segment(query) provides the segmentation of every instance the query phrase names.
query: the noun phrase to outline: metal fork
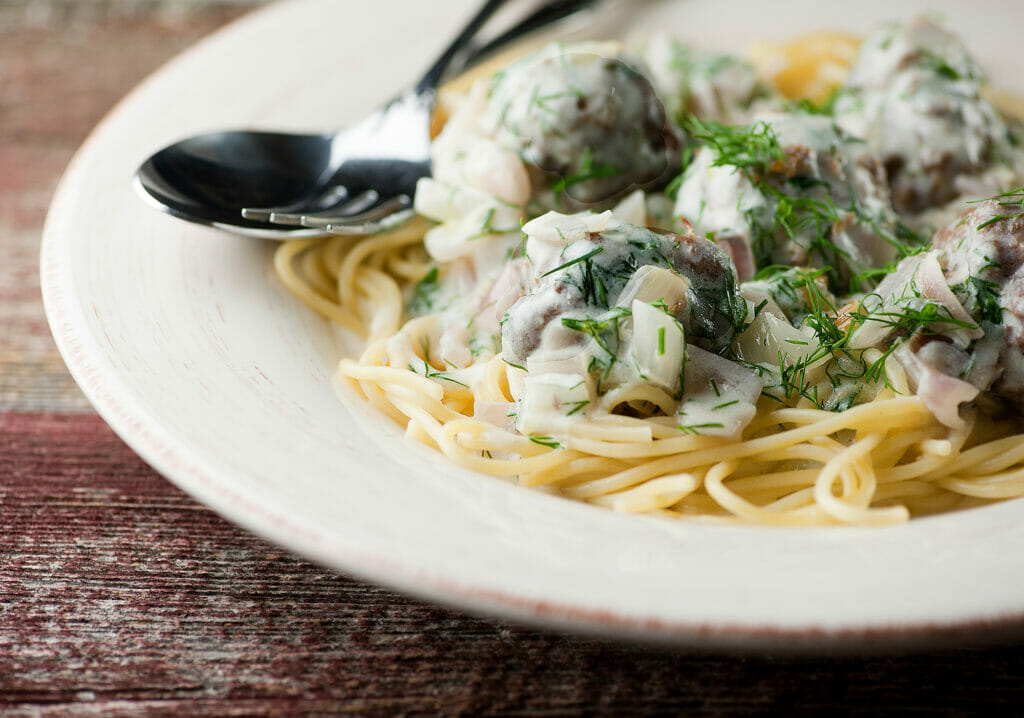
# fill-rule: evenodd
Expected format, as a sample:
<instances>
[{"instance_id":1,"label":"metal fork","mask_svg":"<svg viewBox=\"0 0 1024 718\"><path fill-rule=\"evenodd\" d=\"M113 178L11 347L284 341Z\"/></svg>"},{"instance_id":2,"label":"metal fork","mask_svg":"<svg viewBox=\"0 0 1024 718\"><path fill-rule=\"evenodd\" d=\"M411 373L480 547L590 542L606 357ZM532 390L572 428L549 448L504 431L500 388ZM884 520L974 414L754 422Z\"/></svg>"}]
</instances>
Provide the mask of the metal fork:
<instances>
[{"instance_id":1,"label":"metal fork","mask_svg":"<svg viewBox=\"0 0 1024 718\"><path fill-rule=\"evenodd\" d=\"M280 239L331 234L368 234L401 224L413 215L412 202L417 180L430 174L430 119L441 78L461 60L464 67L528 33L586 9L599 0L553 0L483 47L472 47L473 37L506 0L488 0L413 88L361 122L336 134L312 135L252 131L213 133L187 139L158 152L139 168L135 180L148 197L172 215L248 235Z\"/></svg>"},{"instance_id":2,"label":"metal fork","mask_svg":"<svg viewBox=\"0 0 1024 718\"><path fill-rule=\"evenodd\" d=\"M336 202L316 211L298 212L282 208L243 208L242 214L244 218L281 225L322 230L331 234L355 235L372 234L399 226L415 215L412 196L405 192L389 197L371 188L352 197L340 186L333 190L338 193ZM435 65L426 77L431 77L431 72L439 73L432 81L434 91L444 72L464 70L524 36L571 16L595 4L596 0L556 0L541 7L504 33L484 45L474 48L469 42L465 43L461 64L453 54L446 66L439 68ZM414 92L420 92L421 81ZM438 63L446 59L444 53ZM452 46L460 44L458 38Z\"/></svg>"}]
</instances>

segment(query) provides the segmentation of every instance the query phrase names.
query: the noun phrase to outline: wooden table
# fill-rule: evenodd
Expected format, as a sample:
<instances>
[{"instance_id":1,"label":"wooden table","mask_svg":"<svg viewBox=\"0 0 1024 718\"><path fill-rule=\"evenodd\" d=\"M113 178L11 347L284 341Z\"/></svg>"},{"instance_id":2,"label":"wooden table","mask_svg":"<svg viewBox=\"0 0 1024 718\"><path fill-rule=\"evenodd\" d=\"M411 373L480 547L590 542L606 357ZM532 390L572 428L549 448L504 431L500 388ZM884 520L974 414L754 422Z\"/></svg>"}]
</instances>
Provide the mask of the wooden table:
<instances>
[{"instance_id":1,"label":"wooden table","mask_svg":"<svg viewBox=\"0 0 1024 718\"><path fill-rule=\"evenodd\" d=\"M170 715L451 714L683 713L786 713L922 711L977 715L1024 697L1024 652L1017 647L959 648L900 656L820 658L695 654L554 635L433 607L310 565L230 525L174 488L133 454L93 412L68 375L50 337L41 306L37 269L40 230L55 183L78 144L116 100L156 66L201 36L250 8L246 3L160 3L123 0L40 2L4 0L0 8L0 520L0 714L16 716L162 714Z\"/></svg>"}]
</instances>

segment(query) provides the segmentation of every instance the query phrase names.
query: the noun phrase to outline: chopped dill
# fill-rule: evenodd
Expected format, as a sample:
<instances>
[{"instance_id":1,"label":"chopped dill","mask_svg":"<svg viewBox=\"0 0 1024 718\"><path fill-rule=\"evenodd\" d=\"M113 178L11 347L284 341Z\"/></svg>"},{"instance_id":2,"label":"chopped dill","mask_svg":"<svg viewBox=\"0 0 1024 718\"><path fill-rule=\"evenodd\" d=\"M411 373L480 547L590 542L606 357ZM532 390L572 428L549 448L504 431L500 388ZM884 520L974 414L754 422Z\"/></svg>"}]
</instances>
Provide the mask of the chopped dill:
<instances>
[{"instance_id":1,"label":"chopped dill","mask_svg":"<svg viewBox=\"0 0 1024 718\"><path fill-rule=\"evenodd\" d=\"M1001 325L1003 321L1003 309L999 302L1000 294L1000 288L998 283L992 280L985 279L976 275L971 275L963 282L952 286L951 290L959 297L967 298L968 304L972 303L977 309L982 320Z\"/></svg>"},{"instance_id":2,"label":"chopped dill","mask_svg":"<svg viewBox=\"0 0 1024 718\"><path fill-rule=\"evenodd\" d=\"M561 177L552 187L552 192L557 195L574 185L594 179L600 179L612 177L618 174L618 170L608 162L595 163L592 147L586 146L583 151L579 170L575 174Z\"/></svg>"},{"instance_id":3,"label":"chopped dill","mask_svg":"<svg viewBox=\"0 0 1024 718\"><path fill-rule=\"evenodd\" d=\"M580 318L562 317L561 322L566 328L580 332L592 338L604 356L591 356L587 371L593 373L600 371L597 381L597 392L601 393L601 384L610 376L612 369L617 361L622 342L621 328L620 324L622 319L631 316L631 311L623 307L614 307L599 318Z\"/></svg>"},{"instance_id":4,"label":"chopped dill","mask_svg":"<svg viewBox=\"0 0 1024 718\"><path fill-rule=\"evenodd\" d=\"M714 166L734 166L743 170L753 170L756 176L762 176L768 174L776 164L785 162L786 155L773 130L766 122L761 121L749 126L730 126L711 121L700 120L695 115L688 115L682 122L683 129L693 138L713 148L715 152Z\"/></svg>"},{"instance_id":5,"label":"chopped dill","mask_svg":"<svg viewBox=\"0 0 1024 718\"><path fill-rule=\"evenodd\" d=\"M682 432L690 434L698 435L701 433L700 429L720 428L724 428L724 424L717 422L708 422L706 423L687 425L678 425L677 429Z\"/></svg>"},{"instance_id":6,"label":"chopped dill","mask_svg":"<svg viewBox=\"0 0 1024 718\"><path fill-rule=\"evenodd\" d=\"M475 240L487 236L499 233L499 230L495 230L492 225L496 209L495 207L491 207L485 216L480 231L473 235L467 238L467 241Z\"/></svg>"},{"instance_id":7,"label":"chopped dill","mask_svg":"<svg viewBox=\"0 0 1024 718\"><path fill-rule=\"evenodd\" d=\"M419 316L434 311L437 295L440 289L439 276L439 268L434 265L414 287L412 295L406 307L407 314L411 316Z\"/></svg>"},{"instance_id":8,"label":"chopped dill","mask_svg":"<svg viewBox=\"0 0 1024 718\"><path fill-rule=\"evenodd\" d=\"M813 331L817 344L816 348L794 360L787 357L779 350L777 357L778 395L767 391L763 394L784 404L795 397L804 397L820 409L837 410L850 405L854 398L851 393L837 390L854 382L883 383L890 386L885 370L886 360L904 340L913 335L934 336L959 328L974 329L976 324L954 318L946 307L938 303L913 295L906 297L901 305L893 308L868 310L864 301L882 300L878 295L867 295L854 307L841 313L816 280L823 270L776 270L779 285L793 295L802 294L807 312L800 323ZM849 346L854 332L868 321L878 323L887 328L885 349L880 357L869 363L865 358L866 349L856 349ZM812 374L819 366L831 391L829 397L823 397L819 382Z\"/></svg>"},{"instance_id":9,"label":"chopped dill","mask_svg":"<svg viewBox=\"0 0 1024 718\"><path fill-rule=\"evenodd\" d=\"M443 372L435 370L431 367L427 360L423 360L423 377L430 379L436 379L446 381L469 389L468 385L460 381L449 376ZM408 365L411 372L419 374L419 371L411 364Z\"/></svg>"},{"instance_id":10,"label":"chopped dill","mask_svg":"<svg viewBox=\"0 0 1024 718\"><path fill-rule=\"evenodd\" d=\"M918 62L921 66L929 69L933 71L942 78L953 81L964 79L960 72L955 68L944 58L934 52L922 48L918 50ZM966 79L970 79L969 73Z\"/></svg>"},{"instance_id":11,"label":"chopped dill","mask_svg":"<svg viewBox=\"0 0 1024 718\"><path fill-rule=\"evenodd\" d=\"M566 416L571 416L576 414L582 411L586 406L590 404L590 400L581 400L574 402L566 402L564 406L572 407L570 411L567 412Z\"/></svg>"},{"instance_id":12,"label":"chopped dill","mask_svg":"<svg viewBox=\"0 0 1024 718\"><path fill-rule=\"evenodd\" d=\"M977 203L992 200L996 200L999 205L1003 207L1015 207L1020 208L1020 212L994 215L986 221L976 226L975 229L979 231L995 223L1005 220L1015 219L1024 216L1024 185L1022 187L990 197L986 199L975 201L971 203Z\"/></svg>"},{"instance_id":13,"label":"chopped dill","mask_svg":"<svg viewBox=\"0 0 1024 718\"><path fill-rule=\"evenodd\" d=\"M599 246L594 249L578 257L568 261L542 274L541 277L546 277L550 275L582 262L586 262L593 257L603 252L604 250L603 246Z\"/></svg>"},{"instance_id":14,"label":"chopped dill","mask_svg":"<svg viewBox=\"0 0 1024 718\"><path fill-rule=\"evenodd\" d=\"M506 364L515 368L524 371L528 371L525 367L514 363L509 361L502 356L502 361Z\"/></svg>"},{"instance_id":15,"label":"chopped dill","mask_svg":"<svg viewBox=\"0 0 1024 718\"><path fill-rule=\"evenodd\" d=\"M529 436L528 439L534 443L552 449L561 449L561 444L551 436Z\"/></svg>"}]
</instances>

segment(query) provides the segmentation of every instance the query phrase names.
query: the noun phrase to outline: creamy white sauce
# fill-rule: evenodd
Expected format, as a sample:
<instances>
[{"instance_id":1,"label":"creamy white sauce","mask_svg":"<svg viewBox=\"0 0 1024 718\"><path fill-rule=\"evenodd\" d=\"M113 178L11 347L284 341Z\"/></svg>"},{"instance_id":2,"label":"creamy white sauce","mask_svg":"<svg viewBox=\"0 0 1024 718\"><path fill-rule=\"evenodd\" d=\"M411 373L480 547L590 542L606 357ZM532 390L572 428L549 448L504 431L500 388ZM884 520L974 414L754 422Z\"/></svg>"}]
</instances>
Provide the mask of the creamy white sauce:
<instances>
[{"instance_id":1,"label":"creamy white sauce","mask_svg":"<svg viewBox=\"0 0 1024 718\"><path fill-rule=\"evenodd\" d=\"M481 360L500 355L508 364L513 403L478 401L476 415L486 422L538 437L566 440L574 422L611 413L664 417L685 432L737 437L751 420L762 393L791 401L800 394L835 409L872 395L842 372L869 350L905 343L895 354L941 421L957 426L959 404L990 388L1003 370L1024 380L1024 358L1002 349L1007 336L1024 337L1023 309L1005 312L1005 330L977 322L977 310L953 290L979 270L957 252L910 257L879 287L877 296L855 294L859 274L898 262L899 221L920 227L941 210L897 214L885 170L903 199L947 181L956 191L1019 180L1020 153L1008 147L1005 123L980 95L980 72L953 35L926 20L879 32L866 41L833 117L783 109L742 61L690 51L672 40L653 39L634 56L616 45L554 46L477 84L463 100L432 147L434 173L417 186L416 210L437 224L426 233L425 247L440 269L432 299L431 360L446 365L445 378L472 386L482 380ZM732 164L714 146L697 144L672 198L665 191L685 133L665 120L688 112L712 122L747 123L772 137L780 154L774 161L754 168ZM956 325L944 328L942 341L912 341L931 324L894 333L892 315L933 310L939 306ZM864 316L843 350L860 353L838 361L815 321L855 310ZM752 281L757 270L770 262L804 267L816 291L789 289L786 297L768 280ZM792 376L819 375L819 386L796 385ZM681 236L647 233L650 225ZM843 285L838 300L825 283Z\"/></svg>"}]
</instances>

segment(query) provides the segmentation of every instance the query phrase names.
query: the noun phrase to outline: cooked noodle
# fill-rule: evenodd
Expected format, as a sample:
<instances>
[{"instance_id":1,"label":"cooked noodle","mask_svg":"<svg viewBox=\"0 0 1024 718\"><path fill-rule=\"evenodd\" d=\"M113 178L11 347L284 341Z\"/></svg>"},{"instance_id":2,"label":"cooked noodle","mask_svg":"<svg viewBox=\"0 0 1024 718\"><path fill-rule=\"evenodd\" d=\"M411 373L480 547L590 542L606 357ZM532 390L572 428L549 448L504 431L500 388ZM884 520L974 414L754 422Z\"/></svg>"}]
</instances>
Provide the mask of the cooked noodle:
<instances>
[{"instance_id":1,"label":"cooked noodle","mask_svg":"<svg viewBox=\"0 0 1024 718\"><path fill-rule=\"evenodd\" d=\"M457 464L488 475L512 479L527 487L549 487L561 495L622 511L777 525L866 524L897 523L914 516L974 506L989 500L1024 496L1024 435L1007 435L977 445L973 431L947 429L909 390L897 363L889 367L897 391L885 390L868 403L837 413L814 408L806 399L787 409L763 398L758 415L738 441L706 436L682 435L670 419L619 417L572 423L567 443L555 449L473 418L474 399L511 401L508 373L518 371L494 355L481 359L481 382L473 390L409 370L412 363L422 365L423 330L431 317L417 318L401 326L403 307L399 282L380 267L409 267L406 279L423 275L429 263L417 257L423 227L409 227L354 242L348 237L287 242L278 249L274 264L284 284L312 309L367 339L367 347L358 360L343 359L337 369L374 407L404 426L408 436L434 447ZM988 433L1007 431L984 419ZM352 311L337 299L348 296ZM445 369L427 362L433 372Z\"/></svg>"},{"instance_id":2,"label":"cooked noodle","mask_svg":"<svg viewBox=\"0 0 1024 718\"><path fill-rule=\"evenodd\" d=\"M479 402L511 403L523 370L503 362L499 351L480 351L459 375L474 377L470 384L445 376L447 368L429 345L436 314L405 319L409 291L435 264L422 245L429 222L418 220L395 231L355 240L347 236L286 242L278 249L274 264L282 283L308 307L366 341L362 356L342 359L337 370L374 408L404 427L407 437L428 444L462 467L619 511L681 518L787 526L842 524L871 525L899 523L910 518L1024 495L1024 435L1014 433L1013 422L1000 422L976 408L963 409L964 426L954 429L941 423L913 391L901 363L873 348L865 355L868 362L883 361L887 382L869 401L838 412L825 410L803 397L784 407L772 398L760 398L755 416L737 439L682 431L670 414L675 398L651 385L631 385L602 397L609 411L575 418L559 438L528 436L473 415ZM811 36L803 48L787 45L783 54L800 61L771 71L785 76L787 87L810 88L819 99L838 82L836 57ZM662 408L645 418L610 413L614 406L642 404Z\"/></svg>"}]
</instances>

